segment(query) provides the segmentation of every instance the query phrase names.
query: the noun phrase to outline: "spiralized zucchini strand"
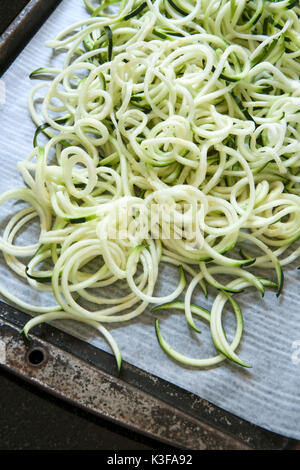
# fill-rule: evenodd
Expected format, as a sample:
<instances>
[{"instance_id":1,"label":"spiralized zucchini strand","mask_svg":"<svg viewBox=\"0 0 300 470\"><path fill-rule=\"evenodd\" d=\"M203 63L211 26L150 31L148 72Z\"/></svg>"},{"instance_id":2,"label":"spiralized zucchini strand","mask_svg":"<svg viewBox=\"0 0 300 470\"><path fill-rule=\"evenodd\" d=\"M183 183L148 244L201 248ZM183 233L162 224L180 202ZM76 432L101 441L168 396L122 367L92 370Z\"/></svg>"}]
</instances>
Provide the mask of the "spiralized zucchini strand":
<instances>
[{"instance_id":1,"label":"spiralized zucchini strand","mask_svg":"<svg viewBox=\"0 0 300 470\"><path fill-rule=\"evenodd\" d=\"M47 79L34 87L29 97L29 110L36 127L31 154L17 165L27 188L11 189L0 196L0 205L12 200L24 201L28 206L13 214L0 237L0 248L7 266L37 291L53 293L56 303L47 307L32 305L0 286L1 295L22 309L39 315L25 325L26 336L32 327L44 321L71 319L88 324L105 337L121 367L121 354L111 334L102 324L128 322L143 314L150 304L161 304L154 311L162 311L168 308L183 311L188 325L196 333L200 333L195 321L195 315L209 323L212 340L219 354L207 359L192 358L174 350L163 337L157 319L156 332L159 343L166 353L181 363L197 367L211 367L227 359L244 367L249 367L237 354L243 331L243 317L235 295L254 286L263 296L266 288L275 288L279 296L283 287L283 267L299 258L300 247L288 249L300 236L300 7L296 1L232 0L121 0L113 11L108 8L118 2L83 0L91 16L69 27L47 42L47 46L64 54L61 67L39 67L29 75L33 79ZM179 267L179 281L171 294L156 296L162 265L167 263ZM21 247L15 239L36 217L41 224L37 242ZM234 312L237 331L232 342L228 342L221 317L227 303ZM201 286L205 296L215 291L211 312L192 303L196 286ZM255 267L275 270L275 280L255 274ZM112 298L109 293L120 286L126 289ZM35 106L42 95L42 107Z\"/></svg>"}]
</instances>

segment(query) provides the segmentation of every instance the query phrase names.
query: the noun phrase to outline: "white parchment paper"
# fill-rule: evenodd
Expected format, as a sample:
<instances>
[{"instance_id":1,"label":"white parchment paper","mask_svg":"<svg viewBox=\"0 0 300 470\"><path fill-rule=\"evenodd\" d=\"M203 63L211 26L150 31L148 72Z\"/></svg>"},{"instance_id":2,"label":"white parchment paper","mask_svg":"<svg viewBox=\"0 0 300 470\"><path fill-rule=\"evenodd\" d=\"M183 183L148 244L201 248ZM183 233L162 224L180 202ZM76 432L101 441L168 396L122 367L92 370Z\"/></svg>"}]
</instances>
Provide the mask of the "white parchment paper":
<instances>
[{"instance_id":1,"label":"white parchment paper","mask_svg":"<svg viewBox=\"0 0 300 470\"><path fill-rule=\"evenodd\" d=\"M262 427L293 438L300 439L300 273L295 264L286 271L284 292L278 301L274 292L268 292L263 300L255 291L237 296L243 310L245 323L245 331L239 353L241 358L253 367L247 371L227 361L220 366L209 370L199 370L181 366L166 356L157 343L154 327L155 316L149 309L141 317L127 325L115 325L110 329L118 343L125 360L145 370L192 392L218 406ZM25 158L32 149L32 138L35 131L27 110L27 97L34 84L28 77L30 72L38 67L52 64L54 60L49 49L44 47L45 42L67 26L88 16L82 0L64 0L11 66L2 78L6 89L6 103L0 102L0 193L23 183L16 166L17 162ZM170 343L182 353L195 357L205 357L214 353L207 324L197 323L203 334L198 336L188 328L182 313L170 311L160 314L162 332ZM54 300L35 292L10 273L0 257L0 282L12 292L33 303L46 303ZM81 324L69 321L63 324L64 329L98 347L110 351L105 341L92 330ZM156 294L170 292L177 282L177 271L165 265L162 270ZM0 220L3 226L12 206L6 203L0 210ZM212 297L207 302L200 291L193 300L210 309ZM234 323L229 311L225 319L225 327L232 331ZM30 230L25 235L29 241L33 234Z\"/></svg>"}]
</instances>

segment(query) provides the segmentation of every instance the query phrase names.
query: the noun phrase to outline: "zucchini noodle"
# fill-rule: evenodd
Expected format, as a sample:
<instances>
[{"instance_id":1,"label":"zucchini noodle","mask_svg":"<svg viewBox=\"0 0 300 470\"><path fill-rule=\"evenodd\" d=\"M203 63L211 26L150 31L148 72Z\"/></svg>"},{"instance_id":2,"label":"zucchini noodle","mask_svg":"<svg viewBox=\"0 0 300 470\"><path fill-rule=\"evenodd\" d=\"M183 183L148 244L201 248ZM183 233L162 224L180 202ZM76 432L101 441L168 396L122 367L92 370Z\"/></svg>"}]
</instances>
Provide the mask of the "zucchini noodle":
<instances>
[{"instance_id":1,"label":"zucchini noodle","mask_svg":"<svg viewBox=\"0 0 300 470\"><path fill-rule=\"evenodd\" d=\"M178 352L164 340L157 318L155 326L159 343L165 352L178 362L195 367L210 367L228 359L241 366L249 367L237 354L243 331L243 316L234 295L254 286L262 296L267 287L283 291L283 267L300 256L300 247L287 251L300 235L300 8L297 1L235 0L123 0L111 10L114 0L100 2L83 0L92 17L67 28L45 45L55 50L63 50L64 60L62 67L41 67L30 74L31 78L47 79L34 87L29 97L29 110L36 127L33 152L17 166L27 187L13 189L0 196L0 205L11 199L24 201L28 206L12 216L0 239L0 247L7 265L33 288L54 294L56 305L41 307L24 302L0 286L1 295L22 309L38 314L24 328L25 335L38 323L65 318L79 321L94 327L109 343L121 368L121 354L113 337L102 324L127 322L142 314L149 304L162 304L153 308L156 313L168 309L184 311L187 324L199 334L194 317L208 322L217 355L209 358L190 358ZM177 288L162 297L154 295L162 262L179 267ZM35 217L40 221L39 242L28 246L16 246L14 239ZM216 294L210 311L192 303L194 289L200 285L206 297L208 284ZM230 344L223 327L222 316L226 303L234 313L236 324L235 336ZM126 286L128 292L113 299L102 294L119 281ZM277 281L255 275L254 267L273 271ZM36 97L43 93L41 110L36 109ZM255 258L247 253L252 246L258 254ZM168 233L164 232L163 224L168 218Z\"/></svg>"}]
</instances>

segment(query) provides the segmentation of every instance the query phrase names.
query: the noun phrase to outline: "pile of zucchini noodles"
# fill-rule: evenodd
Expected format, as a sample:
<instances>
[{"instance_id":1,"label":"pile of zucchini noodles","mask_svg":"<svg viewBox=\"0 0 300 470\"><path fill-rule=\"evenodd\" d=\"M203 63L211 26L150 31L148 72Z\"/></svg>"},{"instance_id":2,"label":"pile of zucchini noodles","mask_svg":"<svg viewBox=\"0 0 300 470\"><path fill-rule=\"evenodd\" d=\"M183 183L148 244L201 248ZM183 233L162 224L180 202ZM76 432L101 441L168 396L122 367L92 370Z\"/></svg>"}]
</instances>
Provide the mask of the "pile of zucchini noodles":
<instances>
[{"instance_id":1,"label":"pile of zucchini noodles","mask_svg":"<svg viewBox=\"0 0 300 470\"><path fill-rule=\"evenodd\" d=\"M0 248L9 267L36 289L54 293L57 304L45 308L29 304L0 287L1 294L22 309L38 314L27 323L24 332L41 322L65 318L87 323L103 334L113 350L120 368L121 354L115 341L103 324L126 322L142 314L149 304L158 304L153 310L175 309L184 311L189 326L198 332L194 317L208 322L217 354L209 358L190 358L176 351L165 340L156 321L157 338L164 351L179 362L193 366L208 367L229 359L243 366L248 366L235 352L242 337L243 317L234 295L253 285L263 295L266 287L275 288L279 296L283 282L282 267L300 257L300 247L286 251L300 236L300 11L297 1L237 0L122 0L114 14L108 12L113 0L106 0L102 3L85 0L92 17L67 28L46 45L65 54L62 68L40 68L31 74L31 78L45 78L32 91L29 101L30 112L37 129L34 138L34 151L18 165L27 188L12 189L1 196L1 204L10 199L25 201L27 206L12 216L0 239ZM175 227L169 238L151 236L137 230L126 237L110 236L110 228L122 212L119 208L134 209L136 214L150 210L151 203L170 207ZM161 262L179 266L179 282L174 292L163 297L153 296ZM20 247L14 241L18 233L37 216L40 220L40 235L38 243ZM215 289L216 295L210 311L192 303L193 293L199 284L207 296L207 284ZM223 311L227 302L236 316L236 328L233 340L229 343L222 324ZM184 224L194 230L196 221L201 226L202 242L197 244L193 238L172 236ZM130 293L115 298L105 297L105 291L120 280L126 283ZM41 110L37 111L35 96L43 90L44 94ZM255 266L271 274L265 278L252 273ZM196 208L196 213L181 210L187 203ZM255 247L256 257L249 256L249 247ZM40 146L42 132L49 139ZM117 229L124 228L123 220L118 220ZM92 271L87 269L91 262L97 267ZM184 292L184 301L177 300ZM138 220L133 214L129 221ZM47 262L49 269L41 269Z\"/></svg>"}]
</instances>

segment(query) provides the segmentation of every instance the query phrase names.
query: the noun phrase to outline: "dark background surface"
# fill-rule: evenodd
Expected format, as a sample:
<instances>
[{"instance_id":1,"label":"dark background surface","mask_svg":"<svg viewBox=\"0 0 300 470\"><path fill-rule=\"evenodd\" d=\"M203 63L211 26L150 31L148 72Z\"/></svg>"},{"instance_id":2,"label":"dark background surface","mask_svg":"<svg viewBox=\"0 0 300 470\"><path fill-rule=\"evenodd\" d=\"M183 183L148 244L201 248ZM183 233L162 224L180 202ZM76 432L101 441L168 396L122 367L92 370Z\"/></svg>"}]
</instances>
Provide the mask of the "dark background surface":
<instances>
[{"instance_id":1,"label":"dark background surface","mask_svg":"<svg viewBox=\"0 0 300 470\"><path fill-rule=\"evenodd\" d=\"M57 449L64 450L78 449L85 450L137 450L162 449L171 450L171 448L110 423L63 402L39 390L0 368L0 450L35 450L42 449L53 450ZM0 0L0 36L28 2L27 0Z\"/></svg>"},{"instance_id":2,"label":"dark background surface","mask_svg":"<svg viewBox=\"0 0 300 470\"><path fill-rule=\"evenodd\" d=\"M74 407L47 394L30 385L0 368L0 450L141 450L172 450L171 448L117 426Z\"/></svg>"},{"instance_id":3,"label":"dark background surface","mask_svg":"<svg viewBox=\"0 0 300 470\"><path fill-rule=\"evenodd\" d=\"M29 0L0 0L0 35L4 31L11 22L27 3L29 3Z\"/></svg>"}]
</instances>

